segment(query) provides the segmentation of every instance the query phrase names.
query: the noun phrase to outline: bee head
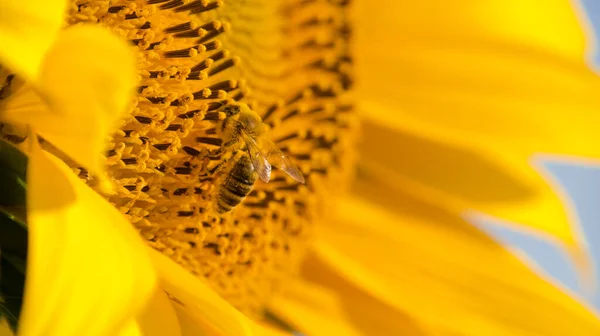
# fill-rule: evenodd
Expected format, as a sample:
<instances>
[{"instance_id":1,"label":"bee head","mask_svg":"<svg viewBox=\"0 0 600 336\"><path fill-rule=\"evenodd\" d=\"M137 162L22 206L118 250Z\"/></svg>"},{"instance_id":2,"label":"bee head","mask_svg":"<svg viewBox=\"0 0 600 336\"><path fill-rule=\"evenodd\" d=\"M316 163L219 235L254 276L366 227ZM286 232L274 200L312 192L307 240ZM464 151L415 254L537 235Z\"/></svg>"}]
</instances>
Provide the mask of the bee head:
<instances>
[{"instance_id":1,"label":"bee head","mask_svg":"<svg viewBox=\"0 0 600 336\"><path fill-rule=\"evenodd\" d=\"M231 104L228 104L222 108L222 110L226 115L228 117L234 116L240 112L240 106Z\"/></svg>"}]
</instances>

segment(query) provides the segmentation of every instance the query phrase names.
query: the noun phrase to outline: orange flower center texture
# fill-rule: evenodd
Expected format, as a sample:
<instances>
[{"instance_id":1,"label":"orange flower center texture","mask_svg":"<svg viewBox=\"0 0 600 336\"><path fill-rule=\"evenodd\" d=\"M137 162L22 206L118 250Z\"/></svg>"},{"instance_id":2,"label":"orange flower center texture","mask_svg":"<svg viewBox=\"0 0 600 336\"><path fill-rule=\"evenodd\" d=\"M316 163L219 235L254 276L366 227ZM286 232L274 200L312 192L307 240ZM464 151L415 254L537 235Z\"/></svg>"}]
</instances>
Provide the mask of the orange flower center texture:
<instances>
[{"instance_id":1,"label":"orange flower center texture","mask_svg":"<svg viewBox=\"0 0 600 336\"><path fill-rule=\"evenodd\" d=\"M351 179L357 123L350 94L352 83L349 27L347 1L306 0L288 1L185 0L91 1L75 0L67 22L72 25L88 21L106 26L130 41L137 51L140 85L129 115L113 138L107 156L110 176L117 182L118 191L108 198L133 224L150 246L160 251L209 284L223 297L247 314L259 313L271 295L281 288L285 280L295 275L317 225L325 219L328 206L336 194L343 192ZM218 211L217 203L225 181L240 160L240 151L225 146L221 128L224 117L223 106L244 103L263 120L266 131L264 135L298 167L306 181L303 185L278 169L273 169L269 183L256 180L251 191L230 211ZM87 172L79 170L81 178L87 178Z\"/></svg>"}]
</instances>

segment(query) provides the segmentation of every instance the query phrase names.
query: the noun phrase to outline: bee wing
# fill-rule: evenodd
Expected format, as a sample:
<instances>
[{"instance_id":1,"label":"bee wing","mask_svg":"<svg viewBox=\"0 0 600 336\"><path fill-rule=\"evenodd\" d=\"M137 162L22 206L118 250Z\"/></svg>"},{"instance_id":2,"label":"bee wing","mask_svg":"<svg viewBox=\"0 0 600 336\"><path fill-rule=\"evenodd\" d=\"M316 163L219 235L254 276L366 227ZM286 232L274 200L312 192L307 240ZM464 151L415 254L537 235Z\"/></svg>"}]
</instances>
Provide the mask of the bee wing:
<instances>
[{"instance_id":1,"label":"bee wing","mask_svg":"<svg viewBox=\"0 0 600 336\"><path fill-rule=\"evenodd\" d=\"M281 150L277 149L275 145L271 141L265 140L264 147L268 148L268 152L267 159L269 163L278 168L284 171L284 172L295 180L301 183L306 183L303 175L299 169Z\"/></svg>"},{"instance_id":2,"label":"bee wing","mask_svg":"<svg viewBox=\"0 0 600 336\"><path fill-rule=\"evenodd\" d=\"M271 169L272 169L271 165L264 154L261 151L256 141L252 135L242 128L242 137L247 145L248 151L249 156L254 169L257 173L259 177L263 182L268 183L270 179Z\"/></svg>"},{"instance_id":3,"label":"bee wing","mask_svg":"<svg viewBox=\"0 0 600 336\"><path fill-rule=\"evenodd\" d=\"M257 172L259 177L263 182L267 183L270 181L271 169L272 169L271 165L265 157L259 151L250 149L250 146L249 151L251 161L255 171Z\"/></svg>"}]
</instances>

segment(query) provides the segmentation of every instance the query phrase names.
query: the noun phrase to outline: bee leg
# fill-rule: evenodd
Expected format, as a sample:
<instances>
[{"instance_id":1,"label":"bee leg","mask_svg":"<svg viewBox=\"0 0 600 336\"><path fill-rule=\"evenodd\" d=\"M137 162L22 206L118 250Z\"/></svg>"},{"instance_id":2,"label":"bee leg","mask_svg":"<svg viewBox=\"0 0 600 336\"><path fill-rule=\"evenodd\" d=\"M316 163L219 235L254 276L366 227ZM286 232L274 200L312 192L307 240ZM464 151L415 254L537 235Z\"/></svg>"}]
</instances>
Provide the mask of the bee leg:
<instances>
[{"instance_id":1,"label":"bee leg","mask_svg":"<svg viewBox=\"0 0 600 336\"><path fill-rule=\"evenodd\" d=\"M226 162L224 161L223 161L213 167L212 169L208 170L208 175L211 176L215 174L223 165Z\"/></svg>"},{"instance_id":2,"label":"bee leg","mask_svg":"<svg viewBox=\"0 0 600 336\"><path fill-rule=\"evenodd\" d=\"M223 159L222 161L209 170L207 171L207 175L210 176L214 175L223 165L229 161L228 159ZM239 154L239 150L235 150L232 154L232 156L230 157L235 158L236 156L238 152Z\"/></svg>"},{"instance_id":3,"label":"bee leg","mask_svg":"<svg viewBox=\"0 0 600 336\"><path fill-rule=\"evenodd\" d=\"M206 171L207 172L199 176L199 181L201 182L211 180L214 178L215 173L219 171L222 166L227 162L225 161L223 161L219 163L212 168Z\"/></svg>"},{"instance_id":4,"label":"bee leg","mask_svg":"<svg viewBox=\"0 0 600 336\"><path fill-rule=\"evenodd\" d=\"M215 159L222 155L225 150L235 144L239 140L235 139L232 139L222 144L221 147L214 152L210 153L208 157L212 159Z\"/></svg>"}]
</instances>

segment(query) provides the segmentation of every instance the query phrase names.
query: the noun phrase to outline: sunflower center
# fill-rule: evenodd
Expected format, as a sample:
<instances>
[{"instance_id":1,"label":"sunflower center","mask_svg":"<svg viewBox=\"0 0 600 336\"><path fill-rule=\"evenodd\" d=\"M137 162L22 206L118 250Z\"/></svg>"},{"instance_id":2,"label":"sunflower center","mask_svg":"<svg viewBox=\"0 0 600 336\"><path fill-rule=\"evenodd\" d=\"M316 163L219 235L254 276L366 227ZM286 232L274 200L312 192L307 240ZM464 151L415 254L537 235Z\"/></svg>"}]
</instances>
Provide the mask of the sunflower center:
<instances>
[{"instance_id":1,"label":"sunflower center","mask_svg":"<svg viewBox=\"0 0 600 336\"><path fill-rule=\"evenodd\" d=\"M130 114L112 141L112 148L107 154L109 172L119 186L118 193L109 199L138 229L149 245L167 255L194 274L204 279L225 298L240 309L250 314L260 312L268 297L289 277L293 276L308 245L315 225L322 219L332 195L344 189L353 159L352 147L356 125L348 92L351 85L346 1L306 0L286 1L184 0L90 1L74 0L68 23L95 22L108 27L129 40L137 51L140 70L139 94ZM243 181L252 189L227 185L236 173L250 178L253 167L244 161L246 146L227 147L223 123L228 116L223 109L233 104L241 104L260 117L266 131L262 136L269 140L300 170L307 183L300 184L278 168L272 171L269 183L248 179ZM217 206L225 188L239 196L239 204L224 209Z\"/></svg>"}]
</instances>

